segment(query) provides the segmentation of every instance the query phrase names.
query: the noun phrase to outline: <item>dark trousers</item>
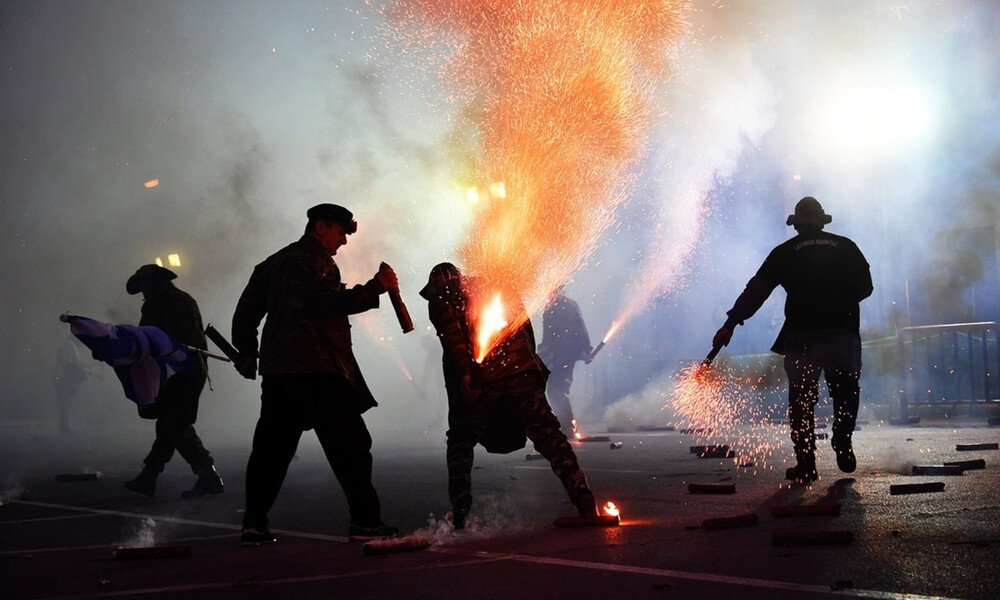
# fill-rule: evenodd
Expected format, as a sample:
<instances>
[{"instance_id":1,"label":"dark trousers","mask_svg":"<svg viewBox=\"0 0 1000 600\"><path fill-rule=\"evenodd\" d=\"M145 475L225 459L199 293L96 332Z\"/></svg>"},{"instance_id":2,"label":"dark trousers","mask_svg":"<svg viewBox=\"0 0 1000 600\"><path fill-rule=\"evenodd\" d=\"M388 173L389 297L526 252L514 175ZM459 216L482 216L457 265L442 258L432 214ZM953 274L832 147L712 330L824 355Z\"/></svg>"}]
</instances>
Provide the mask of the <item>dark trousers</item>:
<instances>
[{"instance_id":1,"label":"dark trousers","mask_svg":"<svg viewBox=\"0 0 1000 600\"><path fill-rule=\"evenodd\" d=\"M246 477L244 528L265 528L268 523L268 513L275 502L303 432L313 428L328 461L347 499L352 524L372 527L381 523L381 509L379 497L371 482L373 461L371 453L372 439L363 419L355 407L354 390L343 377L331 374L273 374L262 376L261 410L254 434L251 453L247 464Z\"/></svg>"},{"instance_id":2,"label":"dark trousers","mask_svg":"<svg viewBox=\"0 0 1000 600\"><path fill-rule=\"evenodd\" d=\"M544 380L538 372L529 373L491 382L484 386L481 395L473 402L451 407L449 417L449 429L447 433L447 459L449 475L449 494L454 511L467 514L472 503L471 480L475 445L481 440L489 422L490 408L495 403L504 403L521 421L525 434L534 444L535 449L550 462L553 471L561 481L571 500L575 503L578 495L589 487L572 448L563 432L546 399Z\"/></svg>"},{"instance_id":3,"label":"dark trousers","mask_svg":"<svg viewBox=\"0 0 1000 600\"><path fill-rule=\"evenodd\" d=\"M573 362L567 366L556 367L549 376L546 389L547 395L552 411L557 418L564 431L572 434L574 430L574 415L569 394L573 378Z\"/></svg>"},{"instance_id":4,"label":"dark trousers","mask_svg":"<svg viewBox=\"0 0 1000 600\"><path fill-rule=\"evenodd\" d=\"M156 437L149 453L144 460L145 467L154 472L161 472L173 456L175 449L189 465L194 473L198 474L210 469L215 462L197 434L193 426L197 417L199 398L207 379L203 373L180 372L172 376L161 390L156 399L158 415L155 426Z\"/></svg>"},{"instance_id":5,"label":"dark trousers","mask_svg":"<svg viewBox=\"0 0 1000 600\"><path fill-rule=\"evenodd\" d=\"M815 409L819 396L819 383L820 373L824 375L834 407L833 441L849 440L855 427L859 405L860 392L859 381L862 366L861 357L861 341L858 333L846 331L791 332L786 339L784 365L789 381L789 403L788 414L791 431L791 437L797 458L800 462L814 460L815 445Z\"/></svg>"}]
</instances>

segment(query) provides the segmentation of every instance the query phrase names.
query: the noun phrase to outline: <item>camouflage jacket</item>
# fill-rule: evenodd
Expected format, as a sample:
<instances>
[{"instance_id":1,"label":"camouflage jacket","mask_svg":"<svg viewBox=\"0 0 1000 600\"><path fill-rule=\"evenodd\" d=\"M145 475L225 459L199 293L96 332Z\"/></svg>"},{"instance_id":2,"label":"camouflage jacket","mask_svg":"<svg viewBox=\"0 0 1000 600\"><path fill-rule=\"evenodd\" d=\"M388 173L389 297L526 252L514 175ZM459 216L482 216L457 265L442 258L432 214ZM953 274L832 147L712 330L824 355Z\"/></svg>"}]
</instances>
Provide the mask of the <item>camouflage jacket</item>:
<instances>
[{"instance_id":1,"label":"camouflage jacket","mask_svg":"<svg viewBox=\"0 0 1000 600\"><path fill-rule=\"evenodd\" d=\"M278 251L256 266L237 304L232 323L233 344L242 355L258 358L260 374L330 373L342 375L358 390L370 395L362 377L352 350L351 327L348 316L379 307L379 295L384 291L374 279L348 289L342 282L339 269L333 259L317 240L304 234L299 240ZM258 326L266 314L265 320L258 349Z\"/></svg>"},{"instance_id":2,"label":"camouflage jacket","mask_svg":"<svg viewBox=\"0 0 1000 600\"><path fill-rule=\"evenodd\" d=\"M443 348L443 366L446 382L459 381L465 374L472 374L474 387L481 387L497 380L531 371L537 371L545 378L550 373L535 352L535 338L530 320L509 334L478 365L474 360L473 327L469 324L472 317L468 312L468 301L464 290L460 292L449 292L442 290L436 290L427 297L430 320L435 327ZM523 311L523 307L519 306L514 309Z\"/></svg>"}]
</instances>

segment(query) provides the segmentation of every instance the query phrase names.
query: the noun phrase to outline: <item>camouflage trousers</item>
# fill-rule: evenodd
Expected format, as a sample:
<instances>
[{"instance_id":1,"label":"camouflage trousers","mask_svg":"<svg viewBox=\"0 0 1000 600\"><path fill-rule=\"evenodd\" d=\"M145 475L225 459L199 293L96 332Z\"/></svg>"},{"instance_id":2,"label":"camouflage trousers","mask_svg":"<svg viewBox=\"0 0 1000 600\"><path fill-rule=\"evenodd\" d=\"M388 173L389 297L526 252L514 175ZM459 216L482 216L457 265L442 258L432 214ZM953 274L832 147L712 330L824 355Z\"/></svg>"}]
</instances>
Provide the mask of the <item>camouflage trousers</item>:
<instances>
[{"instance_id":1,"label":"camouflage trousers","mask_svg":"<svg viewBox=\"0 0 1000 600\"><path fill-rule=\"evenodd\" d=\"M550 462L553 471L562 483L574 505L582 492L589 491L589 486L575 454L546 398L544 380L539 372L530 372L485 384L474 402L453 403L449 412L449 429L447 433L447 461L449 476L449 497L456 514L468 514L472 504L471 479L475 446L481 439L489 423L490 408L500 402L520 419L525 434L534 444L535 449Z\"/></svg>"}]
</instances>

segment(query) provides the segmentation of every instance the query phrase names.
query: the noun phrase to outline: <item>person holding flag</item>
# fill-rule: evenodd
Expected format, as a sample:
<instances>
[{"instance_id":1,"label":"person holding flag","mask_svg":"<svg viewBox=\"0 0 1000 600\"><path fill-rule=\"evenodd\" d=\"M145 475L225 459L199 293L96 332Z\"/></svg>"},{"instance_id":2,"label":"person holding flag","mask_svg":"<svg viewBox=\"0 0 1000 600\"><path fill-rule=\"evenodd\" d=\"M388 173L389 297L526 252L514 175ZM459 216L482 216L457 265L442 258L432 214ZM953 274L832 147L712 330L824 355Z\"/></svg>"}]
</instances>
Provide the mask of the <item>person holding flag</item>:
<instances>
[{"instance_id":1,"label":"person holding flag","mask_svg":"<svg viewBox=\"0 0 1000 600\"><path fill-rule=\"evenodd\" d=\"M193 427L197 417L200 395L207 380L207 366L199 352L190 352L185 363L186 369L179 370L167 379L159 389L152 404L139 404L140 417L156 419L156 436L138 477L124 483L127 489L146 496L154 496L157 478L176 450L198 477L193 487L181 493L183 498L197 498L224 493L224 483L214 464L214 460ZM126 290L130 295L143 294L140 329L147 326L158 328L176 341L193 349L205 350L207 346L202 319L197 303L189 294L177 288L172 281L178 276L166 268L153 264L142 265L127 281Z\"/></svg>"}]
</instances>

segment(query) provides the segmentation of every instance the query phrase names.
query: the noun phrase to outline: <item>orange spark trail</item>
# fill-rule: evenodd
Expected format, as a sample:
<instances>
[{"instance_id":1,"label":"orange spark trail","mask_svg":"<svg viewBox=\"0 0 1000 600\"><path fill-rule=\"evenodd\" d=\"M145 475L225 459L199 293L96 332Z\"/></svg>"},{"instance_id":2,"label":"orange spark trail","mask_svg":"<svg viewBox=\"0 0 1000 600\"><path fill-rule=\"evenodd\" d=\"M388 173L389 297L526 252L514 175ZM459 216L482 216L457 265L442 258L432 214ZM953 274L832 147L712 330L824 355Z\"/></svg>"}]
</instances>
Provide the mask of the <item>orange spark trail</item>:
<instances>
[{"instance_id":1,"label":"orange spark trail","mask_svg":"<svg viewBox=\"0 0 1000 600\"><path fill-rule=\"evenodd\" d=\"M761 415L762 411L774 411L774 404L758 402L759 386L765 385L766 375L737 374L736 370L717 363L708 366L697 363L680 370L676 375L673 392L665 408L670 407L675 411L682 426L705 432L696 436L704 441L729 445L735 452L734 462L741 465L753 465L757 470L767 468L768 459L787 434L787 428L771 424L778 417L771 412Z\"/></svg>"},{"instance_id":2,"label":"orange spark trail","mask_svg":"<svg viewBox=\"0 0 1000 600\"><path fill-rule=\"evenodd\" d=\"M608 0L397 0L387 14L399 33L396 38L428 49L448 37L453 48L441 78L479 119L480 153L477 159L478 188L502 181L505 195L480 203L471 231L460 252L467 273L481 278L490 298L499 290L512 290L527 310L504 330L512 331L544 306L551 292L590 257L600 234L612 223L616 207L627 198L655 108L653 91L667 73L668 61L686 26L687 0L630 1Z\"/></svg>"}]
</instances>

